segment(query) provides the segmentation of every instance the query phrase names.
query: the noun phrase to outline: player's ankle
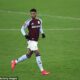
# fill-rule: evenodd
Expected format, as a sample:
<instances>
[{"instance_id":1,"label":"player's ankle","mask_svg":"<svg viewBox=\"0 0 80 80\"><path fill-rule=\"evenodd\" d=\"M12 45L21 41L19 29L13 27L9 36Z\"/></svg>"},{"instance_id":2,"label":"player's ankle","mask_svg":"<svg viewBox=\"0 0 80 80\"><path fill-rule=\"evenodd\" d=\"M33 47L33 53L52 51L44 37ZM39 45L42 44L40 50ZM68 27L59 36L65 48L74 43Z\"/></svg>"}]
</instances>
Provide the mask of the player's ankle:
<instances>
[{"instance_id":1,"label":"player's ankle","mask_svg":"<svg viewBox=\"0 0 80 80\"><path fill-rule=\"evenodd\" d=\"M15 60L16 65L18 62L18 60Z\"/></svg>"},{"instance_id":2,"label":"player's ankle","mask_svg":"<svg viewBox=\"0 0 80 80\"><path fill-rule=\"evenodd\" d=\"M41 72L45 70L43 69L41 69Z\"/></svg>"}]
</instances>

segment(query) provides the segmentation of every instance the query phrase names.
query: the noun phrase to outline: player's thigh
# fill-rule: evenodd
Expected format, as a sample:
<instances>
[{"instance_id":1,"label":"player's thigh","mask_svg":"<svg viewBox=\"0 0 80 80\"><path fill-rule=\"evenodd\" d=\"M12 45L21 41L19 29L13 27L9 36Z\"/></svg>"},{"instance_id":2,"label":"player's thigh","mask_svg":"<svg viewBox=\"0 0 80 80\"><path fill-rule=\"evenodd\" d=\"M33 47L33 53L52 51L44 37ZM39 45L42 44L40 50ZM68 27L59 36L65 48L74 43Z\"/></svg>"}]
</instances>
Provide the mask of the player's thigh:
<instances>
[{"instance_id":1,"label":"player's thigh","mask_svg":"<svg viewBox=\"0 0 80 80\"><path fill-rule=\"evenodd\" d=\"M35 51L38 50L38 43L35 41L29 41L28 43L28 47L31 51Z\"/></svg>"}]
</instances>

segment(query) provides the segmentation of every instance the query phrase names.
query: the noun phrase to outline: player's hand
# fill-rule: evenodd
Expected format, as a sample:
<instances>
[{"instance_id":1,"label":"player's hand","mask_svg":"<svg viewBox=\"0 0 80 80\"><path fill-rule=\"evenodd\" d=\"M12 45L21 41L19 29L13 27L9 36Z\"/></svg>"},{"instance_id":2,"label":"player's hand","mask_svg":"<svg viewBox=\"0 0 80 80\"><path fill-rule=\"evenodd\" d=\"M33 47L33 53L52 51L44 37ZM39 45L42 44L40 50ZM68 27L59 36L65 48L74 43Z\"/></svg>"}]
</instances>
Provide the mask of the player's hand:
<instances>
[{"instance_id":1,"label":"player's hand","mask_svg":"<svg viewBox=\"0 0 80 80\"><path fill-rule=\"evenodd\" d=\"M45 38L46 37L44 33L42 34L42 38Z\"/></svg>"},{"instance_id":2,"label":"player's hand","mask_svg":"<svg viewBox=\"0 0 80 80\"><path fill-rule=\"evenodd\" d=\"M31 38L27 35L25 35L25 38L27 39Z\"/></svg>"}]
</instances>

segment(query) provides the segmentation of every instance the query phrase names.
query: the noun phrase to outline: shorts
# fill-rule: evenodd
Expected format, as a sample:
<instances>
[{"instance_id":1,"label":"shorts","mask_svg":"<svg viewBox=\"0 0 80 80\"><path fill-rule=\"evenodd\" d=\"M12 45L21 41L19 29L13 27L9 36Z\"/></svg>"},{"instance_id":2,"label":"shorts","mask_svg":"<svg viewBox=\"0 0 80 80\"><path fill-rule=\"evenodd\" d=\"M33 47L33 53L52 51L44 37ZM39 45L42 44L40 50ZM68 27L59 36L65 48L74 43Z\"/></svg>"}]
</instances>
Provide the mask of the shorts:
<instances>
[{"instance_id":1,"label":"shorts","mask_svg":"<svg viewBox=\"0 0 80 80\"><path fill-rule=\"evenodd\" d=\"M26 47L32 51L38 50L38 42L37 41L33 41L29 40L28 43L28 47Z\"/></svg>"}]
</instances>

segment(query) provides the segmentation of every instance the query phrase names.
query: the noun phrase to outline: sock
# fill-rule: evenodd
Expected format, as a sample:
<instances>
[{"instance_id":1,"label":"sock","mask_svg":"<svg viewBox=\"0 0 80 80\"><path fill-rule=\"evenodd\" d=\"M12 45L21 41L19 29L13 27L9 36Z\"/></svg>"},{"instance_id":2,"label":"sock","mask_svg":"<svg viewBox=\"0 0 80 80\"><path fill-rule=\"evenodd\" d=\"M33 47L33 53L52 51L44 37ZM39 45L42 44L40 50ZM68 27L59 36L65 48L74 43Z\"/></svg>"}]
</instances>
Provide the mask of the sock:
<instances>
[{"instance_id":1,"label":"sock","mask_svg":"<svg viewBox=\"0 0 80 80\"><path fill-rule=\"evenodd\" d=\"M27 59L28 57L25 55L22 56L16 60L16 64L17 63L21 62Z\"/></svg>"},{"instance_id":2,"label":"sock","mask_svg":"<svg viewBox=\"0 0 80 80\"><path fill-rule=\"evenodd\" d=\"M42 57L38 56L36 57L36 61L41 72L42 71L44 70L42 64L41 58Z\"/></svg>"}]
</instances>

